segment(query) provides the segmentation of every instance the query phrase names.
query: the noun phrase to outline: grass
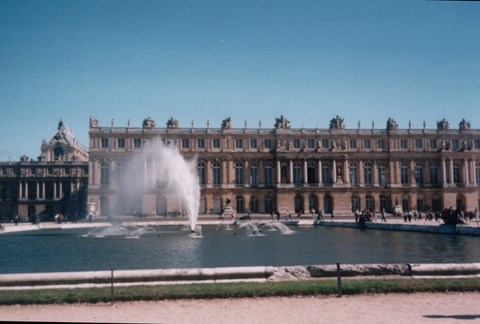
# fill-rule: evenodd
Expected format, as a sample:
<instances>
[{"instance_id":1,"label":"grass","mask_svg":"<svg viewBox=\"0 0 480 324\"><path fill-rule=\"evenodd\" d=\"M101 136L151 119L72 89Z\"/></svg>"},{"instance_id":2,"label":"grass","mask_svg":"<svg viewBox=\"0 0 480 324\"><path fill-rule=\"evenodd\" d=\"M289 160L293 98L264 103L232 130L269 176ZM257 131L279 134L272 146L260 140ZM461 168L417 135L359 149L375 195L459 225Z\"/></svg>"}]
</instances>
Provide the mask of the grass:
<instances>
[{"instance_id":1,"label":"grass","mask_svg":"<svg viewBox=\"0 0 480 324\"><path fill-rule=\"evenodd\" d=\"M295 296L334 295L338 294L337 280L309 280L307 281L293 281L258 283L235 283L189 284L149 286L114 287L113 301L136 301L190 299L241 298L282 296ZM473 292L480 291L480 279L377 279L359 280L351 279L342 281L341 288L342 295L389 293L445 292ZM10 291L1 291L0 300L0 305L23 304L56 304L93 303L112 302L111 288L75 288L71 289L22 290Z\"/></svg>"}]
</instances>

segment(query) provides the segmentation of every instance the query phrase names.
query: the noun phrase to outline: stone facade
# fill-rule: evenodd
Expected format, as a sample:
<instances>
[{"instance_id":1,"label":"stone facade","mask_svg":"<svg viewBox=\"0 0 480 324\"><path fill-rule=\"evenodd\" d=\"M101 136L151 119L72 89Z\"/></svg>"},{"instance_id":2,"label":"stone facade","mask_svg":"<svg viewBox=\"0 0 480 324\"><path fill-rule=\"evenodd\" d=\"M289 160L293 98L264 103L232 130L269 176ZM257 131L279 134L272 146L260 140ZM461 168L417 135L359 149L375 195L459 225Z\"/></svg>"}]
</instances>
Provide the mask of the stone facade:
<instances>
[{"instance_id":1,"label":"stone facade","mask_svg":"<svg viewBox=\"0 0 480 324\"><path fill-rule=\"evenodd\" d=\"M17 216L22 220L40 221L47 220L53 220L54 214L61 213L71 220L85 217L88 179L88 151L76 139L72 131L60 120L56 134L48 141L43 141L41 148L41 155L35 160L23 155L18 162L0 162L0 220L11 221Z\"/></svg>"},{"instance_id":2,"label":"stone facade","mask_svg":"<svg viewBox=\"0 0 480 324\"><path fill-rule=\"evenodd\" d=\"M383 128L375 128L374 124L369 128L347 128L343 119L337 116L331 120L328 128L320 129L292 128L285 116L275 119L273 128L263 128L260 122L257 128L235 127L230 117L223 120L220 128L211 128L209 121L206 128L196 128L193 122L190 127L182 128L176 119L170 118L164 127L157 127L154 119L146 118L140 127L115 127L113 121L110 126L101 126L93 116L90 121L89 140L89 202L100 215L117 215L139 211L144 214L161 215L182 211L181 203L160 185L152 184L129 195L119 190L118 182L125 181L125 173L136 172L135 178L144 178L148 183L149 174L157 172L155 163L146 158L140 168L129 170L124 166L131 160L140 157L143 149L159 139L168 146L176 146L187 160L197 158L197 170L201 187L200 214L219 214L229 201L237 212L269 213L273 211L309 213L312 208L327 213L351 215L353 210L366 208L377 211L384 209L388 212L411 210L441 209L451 207L473 212L479 203L480 163L480 130L471 129L469 122L462 120L457 129L452 129L446 120L439 121L435 129L412 129L410 125L402 130L391 117Z\"/></svg>"}]
</instances>

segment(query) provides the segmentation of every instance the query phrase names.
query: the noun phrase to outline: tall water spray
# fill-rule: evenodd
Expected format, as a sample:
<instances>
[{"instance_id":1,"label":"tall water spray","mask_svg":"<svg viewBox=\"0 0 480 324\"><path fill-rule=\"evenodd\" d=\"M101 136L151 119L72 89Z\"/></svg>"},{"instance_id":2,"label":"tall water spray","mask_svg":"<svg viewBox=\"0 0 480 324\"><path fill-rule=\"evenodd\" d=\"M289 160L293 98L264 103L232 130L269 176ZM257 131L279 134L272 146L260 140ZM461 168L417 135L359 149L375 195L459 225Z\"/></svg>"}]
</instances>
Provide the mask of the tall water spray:
<instances>
[{"instance_id":1,"label":"tall water spray","mask_svg":"<svg viewBox=\"0 0 480 324\"><path fill-rule=\"evenodd\" d=\"M200 187L196 170L196 157L191 160L186 160L180 153L177 147L173 145L166 145L159 139L155 139L145 147L139 159L134 159L132 166L138 170L143 170L146 176L144 181L141 181L143 189L147 188L151 186L161 187L164 191L181 199L183 207L188 216L190 229L193 233L196 227L198 215L200 195ZM142 190L142 188L134 188L134 190ZM138 179L134 179L134 182L138 183Z\"/></svg>"}]
</instances>

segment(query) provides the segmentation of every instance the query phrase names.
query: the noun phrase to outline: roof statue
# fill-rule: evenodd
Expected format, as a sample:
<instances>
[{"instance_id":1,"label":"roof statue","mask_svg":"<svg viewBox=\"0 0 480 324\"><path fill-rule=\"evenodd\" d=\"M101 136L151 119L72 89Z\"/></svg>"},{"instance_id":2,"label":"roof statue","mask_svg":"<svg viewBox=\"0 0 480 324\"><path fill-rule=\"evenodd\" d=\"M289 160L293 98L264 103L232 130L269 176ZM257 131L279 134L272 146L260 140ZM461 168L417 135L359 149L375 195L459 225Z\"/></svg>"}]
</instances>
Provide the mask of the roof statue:
<instances>
[{"instance_id":1,"label":"roof statue","mask_svg":"<svg viewBox=\"0 0 480 324\"><path fill-rule=\"evenodd\" d=\"M177 128L179 128L179 122L178 120L173 118L172 116L167 122L166 125L168 129Z\"/></svg>"},{"instance_id":2,"label":"roof statue","mask_svg":"<svg viewBox=\"0 0 480 324\"><path fill-rule=\"evenodd\" d=\"M388 118L386 128L387 131L396 130L398 129L398 125L396 121L392 118Z\"/></svg>"},{"instance_id":3,"label":"roof statue","mask_svg":"<svg viewBox=\"0 0 480 324\"><path fill-rule=\"evenodd\" d=\"M449 128L449 124L448 122L445 118L440 121L437 121L437 130L439 131L444 130L448 130Z\"/></svg>"},{"instance_id":4,"label":"roof statue","mask_svg":"<svg viewBox=\"0 0 480 324\"><path fill-rule=\"evenodd\" d=\"M95 128L99 127L98 121L95 117L91 115L90 118L90 128Z\"/></svg>"},{"instance_id":5,"label":"roof statue","mask_svg":"<svg viewBox=\"0 0 480 324\"><path fill-rule=\"evenodd\" d=\"M277 129L281 128L282 129L286 129L290 128L290 123L288 119L287 119L282 115L281 114L280 118L276 118L275 121L274 127Z\"/></svg>"},{"instance_id":6,"label":"roof statue","mask_svg":"<svg viewBox=\"0 0 480 324\"><path fill-rule=\"evenodd\" d=\"M344 129L345 127L344 123L344 119L340 117L337 115L335 118L331 119L329 127L330 131L332 129Z\"/></svg>"},{"instance_id":7,"label":"roof statue","mask_svg":"<svg viewBox=\"0 0 480 324\"><path fill-rule=\"evenodd\" d=\"M232 124L231 117L229 117L223 120L221 125L221 129L230 129L232 128Z\"/></svg>"},{"instance_id":8,"label":"roof statue","mask_svg":"<svg viewBox=\"0 0 480 324\"><path fill-rule=\"evenodd\" d=\"M153 120L150 116L143 120L142 128L143 127L145 129L151 129L155 128L156 124L154 120Z\"/></svg>"},{"instance_id":9,"label":"roof statue","mask_svg":"<svg viewBox=\"0 0 480 324\"><path fill-rule=\"evenodd\" d=\"M464 120L466 119L462 119L459 124L459 130L467 130L471 128L470 123L471 122Z\"/></svg>"},{"instance_id":10,"label":"roof statue","mask_svg":"<svg viewBox=\"0 0 480 324\"><path fill-rule=\"evenodd\" d=\"M59 121L58 130L56 134L55 134L49 142L50 144L59 143L64 143L70 145L74 145L76 142L76 140L72 130L65 126L62 120Z\"/></svg>"}]
</instances>

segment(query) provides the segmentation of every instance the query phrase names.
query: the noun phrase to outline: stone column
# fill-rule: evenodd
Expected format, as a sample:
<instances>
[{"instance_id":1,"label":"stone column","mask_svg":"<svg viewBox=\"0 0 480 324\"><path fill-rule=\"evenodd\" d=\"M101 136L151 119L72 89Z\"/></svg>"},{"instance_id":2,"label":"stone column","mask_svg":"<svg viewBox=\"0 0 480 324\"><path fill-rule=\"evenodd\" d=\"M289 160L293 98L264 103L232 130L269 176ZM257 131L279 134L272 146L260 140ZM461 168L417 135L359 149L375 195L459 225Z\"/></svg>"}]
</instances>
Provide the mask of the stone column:
<instances>
[{"instance_id":1,"label":"stone column","mask_svg":"<svg viewBox=\"0 0 480 324\"><path fill-rule=\"evenodd\" d=\"M40 183L38 182L36 182L36 198L37 200L40 199L39 192L40 194L39 188L40 190Z\"/></svg>"},{"instance_id":2,"label":"stone column","mask_svg":"<svg viewBox=\"0 0 480 324\"><path fill-rule=\"evenodd\" d=\"M343 179L343 180L345 184L349 184L350 183L349 174L349 164L348 159L345 159L344 162Z\"/></svg>"},{"instance_id":3,"label":"stone column","mask_svg":"<svg viewBox=\"0 0 480 324\"><path fill-rule=\"evenodd\" d=\"M308 182L308 167L307 162L305 159L303 162L303 175L304 181L302 182L306 185Z\"/></svg>"},{"instance_id":4,"label":"stone column","mask_svg":"<svg viewBox=\"0 0 480 324\"><path fill-rule=\"evenodd\" d=\"M463 184L466 186L468 186L469 182L469 175L468 164L468 160L466 159L464 159L462 167L463 173Z\"/></svg>"},{"instance_id":5,"label":"stone column","mask_svg":"<svg viewBox=\"0 0 480 324\"><path fill-rule=\"evenodd\" d=\"M449 180L450 184L453 184L454 183L453 168L453 159L450 159L449 162L449 170L450 176Z\"/></svg>"},{"instance_id":6,"label":"stone column","mask_svg":"<svg viewBox=\"0 0 480 324\"><path fill-rule=\"evenodd\" d=\"M430 173L429 162L427 159L424 164L424 177L425 175L424 183L426 184L430 184Z\"/></svg>"},{"instance_id":7,"label":"stone column","mask_svg":"<svg viewBox=\"0 0 480 324\"><path fill-rule=\"evenodd\" d=\"M249 169L249 161L247 160L245 160L244 165L244 177L243 181L244 185L246 184L250 184L249 179L250 170Z\"/></svg>"},{"instance_id":8,"label":"stone column","mask_svg":"<svg viewBox=\"0 0 480 324\"><path fill-rule=\"evenodd\" d=\"M443 157L441 161L442 173L442 182L444 186L447 184L447 180L446 167L446 162L444 158Z\"/></svg>"},{"instance_id":9,"label":"stone column","mask_svg":"<svg viewBox=\"0 0 480 324\"><path fill-rule=\"evenodd\" d=\"M358 171L359 181L358 181L360 186L363 187L365 186L365 183L364 178L365 180L364 163L366 163L362 160L359 160L358 165Z\"/></svg>"},{"instance_id":10,"label":"stone column","mask_svg":"<svg viewBox=\"0 0 480 324\"><path fill-rule=\"evenodd\" d=\"M337 182L337 178L336 165L336 161L334 160L332 160L332 182L335 183Z\"/></svg>"},{"instance_id":11,"label":"stone column","mask_svg":"<svg viewBox=\"0 0 480 324\"><path fill-rule=\"evenodd\" d=\"M289 183L292 184L293 182L293 160L290 159L289 162Z\"/></svg>"},{"instance_id":12,"label":"stone column","mask_svg":"<svg viewBox=\"0 0 480 324\"><path fill-rule=\"evenodd\" d=\"M414 160L410 160L409 163L410 183L411 186L415 185L416 186L415 169L415 164Z\"/></svg>"},{"instance_id":13,"label":"stone column","mask_svg":"<svg viewBox=\"0 0 480 324\"><path fill-rule=\"evenodd\" d=\"M372 182L373 186L377 186L379 185L378 180L378 175L377 164L376 160L373 160L372 165ZM377 206L376 203L375 206Z\"/></svg>"},{"instance_id":14,"label":"stone column","mask_svg":"<svg viewBox=\"0 0 480 324\"><path fill-rule=\"evenodd\" d=\"M394 162L393 160L389 160L388 162L389 170L389 179L386 181L389 181L391 185L394 184L395 184L395 179L394 166Z\"/></svg>"},{"instance_id":15,"label":"stone column","mask_svg":"<svg viewBox=\"0 0 480 324\"><path fill-rule=\"evenodd\" d=\"M476 170L477 172L476 167L476 161L474 160L472 160L472 182L474 186L477 186L477 177Z\"/></svg>"},{"instance_id":16,"label":"stone column","mask_svg":"<svg viewBox=\"0 0 480 324\"><path fill-rule=\"evenodd\" d=\"M281 165L280 160L277 160L276 163L277 179L277 183L280 184L281 184Z\"/></svg>"},{"instance_id":17,"label":"stone column","mask_svg":"<svg viewBox=\"0 0 480 324\"><path fill-rule=\"evenodd\" d=\"M321 185L323 184L322 173L322 162L319 158L317 167L318 175L318 184Z\"/></svg>"}]
</instances>

